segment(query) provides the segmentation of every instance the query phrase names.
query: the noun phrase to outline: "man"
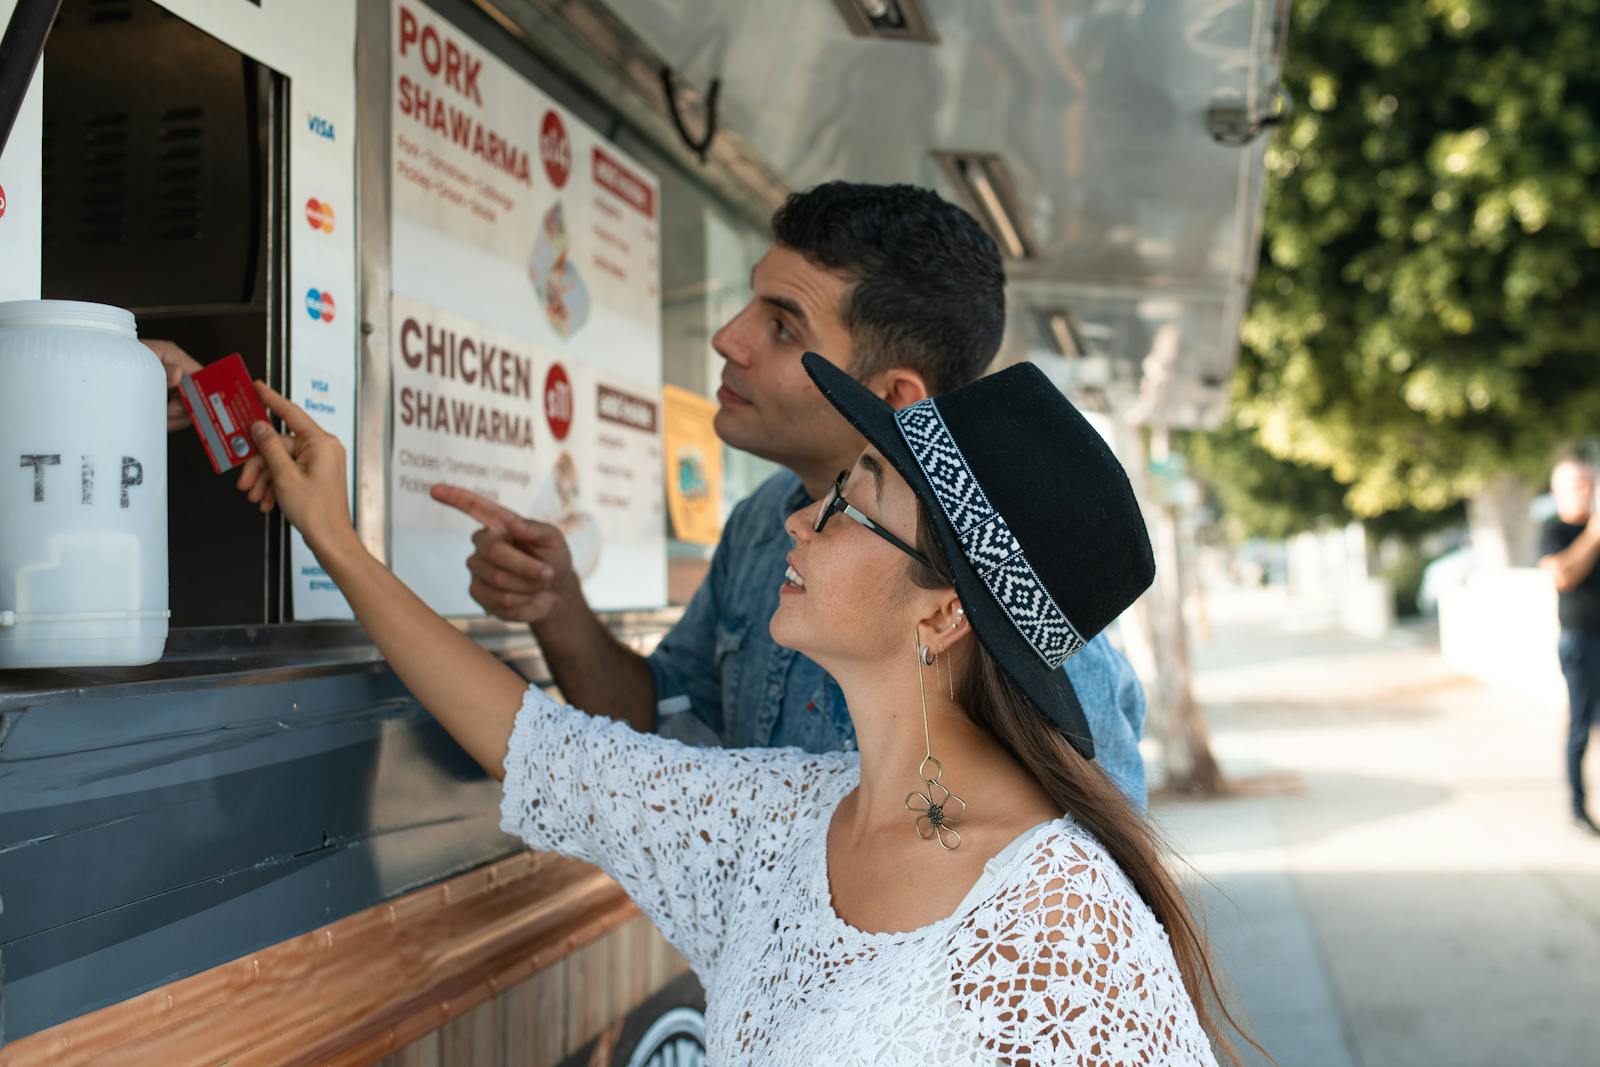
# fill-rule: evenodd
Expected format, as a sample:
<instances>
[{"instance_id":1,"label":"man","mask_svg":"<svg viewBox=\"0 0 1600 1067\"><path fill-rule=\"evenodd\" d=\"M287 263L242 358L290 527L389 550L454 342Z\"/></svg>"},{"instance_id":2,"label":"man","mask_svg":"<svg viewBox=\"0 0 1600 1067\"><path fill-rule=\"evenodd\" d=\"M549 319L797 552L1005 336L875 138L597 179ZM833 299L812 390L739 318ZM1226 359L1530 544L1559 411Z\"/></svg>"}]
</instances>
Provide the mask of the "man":
<instances>
[{"instance_id":1,"label":"man","mask_svg":"<svg viewBox=\"0 0 1600 1067\"><path fill-rule=\"evenodd\" d=\"M688 712L721 743L733 746L798 746L814 751L854 748L854 733L839 688L815 663L773 642L768 631L792 542L782 528L785 517L823 495L837 473L852 467L864 440L820 397L799 360L808 349L824 354L898 409L977 379L997 353L1005 326L1004 273L995 244L968 214L923 188L833 182L791 197L772 219L773 244L752 271L752 300L712 338L724 364L715 428L722 441L785 466L733 510L707 574L681 619L650 656L642 657L615 641L586 603L558 530L523 519L456 486L436 485L433 496L484 521L468 563L473 598L498 618L530 623L558 685L570 703L650 731L662 716ZM1143 693L1127 662L1100 636L1065 665L1095 736L1098 761L1138 808L1145 802L1144 773L1137 746L1144 715Z\"/></svg>"},{"instance_id":2,"label":"man","mask_svg":"<svg viewBox=\"0 0 1600 1067\"><path fill-rule=\"evenodd\" d=\"M1566 756L1574 819L1579 827L1594 835L1600 831L1586 810L1582 763L1592 727L1600 720L1600 566L1600 516L1594 513L1595 469L1587 460L1571 455L1561 460L1552 471L1551 489L1558 512L1541 530L1539 566L1551 576L1558 592L1558 610L1560 625L1559 658L1569 691L1570 717Z\"/></svg>"}]
</instances>

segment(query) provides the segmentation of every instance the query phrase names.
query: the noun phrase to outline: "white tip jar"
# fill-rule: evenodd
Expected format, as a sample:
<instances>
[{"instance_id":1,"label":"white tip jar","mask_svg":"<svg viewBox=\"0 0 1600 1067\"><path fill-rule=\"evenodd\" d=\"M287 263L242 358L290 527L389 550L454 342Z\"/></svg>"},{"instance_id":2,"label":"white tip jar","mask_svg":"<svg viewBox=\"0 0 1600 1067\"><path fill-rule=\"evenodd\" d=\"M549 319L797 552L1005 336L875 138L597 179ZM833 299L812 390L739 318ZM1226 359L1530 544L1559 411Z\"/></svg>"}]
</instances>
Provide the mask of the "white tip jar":
<instances>
[{"instance_id":1,"label":"white tip jar","mask_svg":"<svg viewBox=\"0 0 1600 1067\"><path fill-rule=\"evenodd\" d=\"M166 374L158 358L137 340L134 316L127 310L93 303L46 300L0 302L0 668L139 665L160 659L168 632Z\"/></svg>"}]
</instances>

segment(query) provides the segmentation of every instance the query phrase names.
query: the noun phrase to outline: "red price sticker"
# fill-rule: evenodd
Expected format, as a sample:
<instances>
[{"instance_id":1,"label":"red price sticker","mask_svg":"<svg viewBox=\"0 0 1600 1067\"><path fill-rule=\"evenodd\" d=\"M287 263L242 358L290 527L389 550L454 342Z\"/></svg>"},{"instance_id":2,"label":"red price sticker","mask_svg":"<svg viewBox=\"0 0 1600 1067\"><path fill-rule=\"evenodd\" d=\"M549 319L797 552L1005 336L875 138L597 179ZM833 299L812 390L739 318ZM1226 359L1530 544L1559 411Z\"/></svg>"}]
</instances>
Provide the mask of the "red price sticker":
<instances>
[{"instance_id":1,"label":"red price sticker","mask_svg":"<svg viewBox=\"0 0 1600 1067\"><path fill-rule=\"evenodd\" d=\"M560 364L553 364L546 377L544 395L547 422L556 441L564 440L570 431L573 414L573 391L569 378Z\"/></svg>"},{"instance_id":2,"label":"red price sticker","mask_svg":"<svg viewBox=\"0 0 1600 1067\"><path fill-rule=\"evenodd\" d=\"M555 188L561 189L569 179L572 162L571 144L560 117L554 110L549 110L543 118L539 139L539 152L548 177Z\"/></svg>"}]
</instances>

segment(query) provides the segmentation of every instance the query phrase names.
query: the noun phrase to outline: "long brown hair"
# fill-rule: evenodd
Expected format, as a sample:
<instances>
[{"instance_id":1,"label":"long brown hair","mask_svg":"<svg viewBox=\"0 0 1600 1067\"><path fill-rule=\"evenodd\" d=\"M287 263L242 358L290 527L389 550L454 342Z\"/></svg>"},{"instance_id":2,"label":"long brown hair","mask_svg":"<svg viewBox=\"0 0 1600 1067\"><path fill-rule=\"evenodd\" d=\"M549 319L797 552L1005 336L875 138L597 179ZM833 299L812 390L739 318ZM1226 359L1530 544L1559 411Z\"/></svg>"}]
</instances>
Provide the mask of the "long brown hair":
<instances>
[{"instance_id":1,"label":"long brown hair","mask_svg":"<svg viewBox=\"0 0 1600 1067\"><path fill-rule=\"evenodd\" d=\"M968 664L956 684L956 701L975 724L1004 746L1040 784L1052 802L1090 833L1116 862L1167 933L1177 967L1201 1025L1219 1055L1226 1063L1241 1064L1232 1036L1236 1035L1272 1059L1236 1020L1223 999L1207 938L1166 863L1172 852L1143 815L1137 812L1103 770L1076 751L1007 675L979 641L974 641ZM947 561L924 508L918 523L917 548L948 571ZM912 582L924 589L949 588L949 581L913 560L910 564Z\"/></svg>"}]
</instances>

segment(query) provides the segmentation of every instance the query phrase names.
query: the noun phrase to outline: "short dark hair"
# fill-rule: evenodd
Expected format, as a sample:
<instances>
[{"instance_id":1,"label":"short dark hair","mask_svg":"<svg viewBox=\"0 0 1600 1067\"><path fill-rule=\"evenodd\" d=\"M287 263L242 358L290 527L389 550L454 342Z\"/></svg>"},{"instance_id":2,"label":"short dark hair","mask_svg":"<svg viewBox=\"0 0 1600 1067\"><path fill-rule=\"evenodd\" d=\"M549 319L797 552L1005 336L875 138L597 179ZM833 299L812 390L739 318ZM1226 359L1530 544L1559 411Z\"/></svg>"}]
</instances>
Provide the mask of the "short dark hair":
<instances>
[{"instance_id":1,"label":"short dark hair","mask_svg":"<svg viewBox=\"0 0 1600 1067\"><path fill-rule=\"evenodd\" d=\"M999 350L1005 326L1004 271L996 244L969 214L932 191L906 184L880 185L834 181L789 196L772 218L773 241L854 282L840 312L856 351L852 373L861 380L894 366L918 370L933 394L945 393L980 377Z\"/></svg>"},{"instance_id":2,"label":"short dark hair","mask_svg":"<svg viewBox=\"0 0 1600 1067\"><path fill-rule=\"evenodd\" d=\"M1586 452L1579 448L1569 448L1559 453L1551 468L1552 480L1556 471L1567 465L1572 465L1589 468L1591 471L1596 469L1596 464L1593 458Z\"/></svg>"}]
</instances>

